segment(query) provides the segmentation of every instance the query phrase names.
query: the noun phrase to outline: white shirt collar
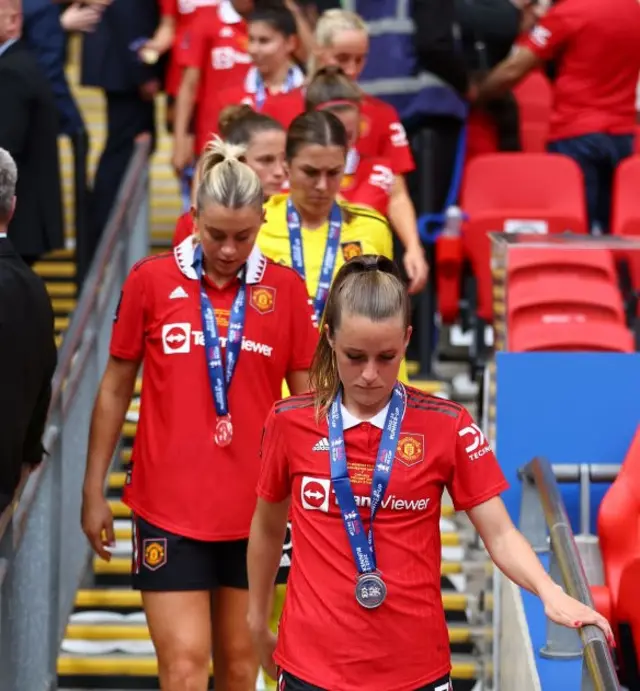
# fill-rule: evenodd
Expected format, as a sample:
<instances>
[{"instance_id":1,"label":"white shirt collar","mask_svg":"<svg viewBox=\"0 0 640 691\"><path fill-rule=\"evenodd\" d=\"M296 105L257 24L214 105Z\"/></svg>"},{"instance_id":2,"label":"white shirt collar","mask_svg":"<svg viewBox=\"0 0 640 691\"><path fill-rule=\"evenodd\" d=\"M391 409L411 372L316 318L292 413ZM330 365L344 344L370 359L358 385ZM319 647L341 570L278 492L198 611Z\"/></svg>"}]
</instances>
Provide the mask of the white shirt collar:
<instances>
[{"instance_id":1,"label":"white shirt collar","mask_svg":"<svg viewBox=\"0 0 640 691\"><path fill-rule=\"evenodd\" d=\"M255 66L251 66L248 71L245 80L244 88L247 94L254 94L257 92L259 80L259 71ZM298 65L292 65L288 73L292 75L292 81L291 88L298 88L304 83L305 75ZM287 83L289 74L285 80L285 86ZM283 91L278 93L285 93Z\"/></svg>"},{"instance_id":2,"label":"white shirt collar","mask_svg":"<svg viewBox=\"0 0 640 691\"><path fill-rule=\"evenodd\" d=\"M244 20L235 9L230 0L222 0L218 7L218 15L221 21L225 24L236 24L241 22Z\"/></svg>"},{"instance_id":3,"label":"white shirt collar","mask_svg":"<svg viewBox=\"0 0 640 691\"><path fill-rule=\"evenodd\" d=\"M195 248L193 238L189 237L174 248L174 256L178 267L183 274L188 278L192 280L197 280L197 274L193 267L194 253ZM247 275L246 273L246 284L257 284L262 280L267 264L267 260L256 244L253 248L246 263Z\"/></svg>"},{"instance_id":4,"label":"white shirt collar","mask_svg":"<svg viewBox=\"0 0 640 691\"><path fill-rule=\"evenodd\" d=\"M380 429L384 429L384 427L390 403L390 402L372 418L368 420L361 420L352 415L346 408L344 405L341 405L341 409L343 424L343 429L346 430L366 422Z\"/></svg>"}]
</instances>

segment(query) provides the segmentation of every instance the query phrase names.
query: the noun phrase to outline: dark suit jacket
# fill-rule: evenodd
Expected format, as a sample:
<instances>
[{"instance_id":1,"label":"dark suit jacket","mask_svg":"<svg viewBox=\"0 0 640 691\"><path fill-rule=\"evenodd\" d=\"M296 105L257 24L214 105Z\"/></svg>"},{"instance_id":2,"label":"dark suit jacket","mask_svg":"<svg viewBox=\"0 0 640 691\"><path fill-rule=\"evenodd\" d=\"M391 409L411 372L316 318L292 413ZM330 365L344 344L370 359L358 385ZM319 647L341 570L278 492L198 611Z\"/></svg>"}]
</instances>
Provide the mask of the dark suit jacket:
<instances>
[{"instance_id":1,"label":"dark suit jacket","mask_svg":"<svg viewBox=\"0 0 640 691\"><path fill-rule=\"evenodd\" d=\"M157 0L113 0L112 4L105 10L102 19L94 32L83 36L82 65L82 83L87 86L99 87L109 92L137 92L140 85L155 78L161 78L161 66L147 66L140 62L130 46L134 41L151 37L156 29L160 18Z\"/></svg>"},{"instance_id":2,"label":"dark suit jacket","mask_svg":"<svg viewBox=\"0 0 640 691\"><path fill-rule=\"evenodd\" d=\"M66 55L66 35L60 23L60 7L49 0L23 0L23 39L33 52L43 72L48 79L54 93L59 115L59 126L60 132L71 136L84 129L83 119L72 95L64 71Z\"/></svg>"},{"instance_id":3,"label":"dark suit jacket","mask_svg":"<svg viewBox=\"0 0 640 691\"><path fill-rule=\"evenodd\" d=\"M23 256L37 256L64 245L62 197L58 148L58 120L55 102L52 91L35 58L23 42L19 41L8 48L0 57L0 146L11 153L18 167L17 200L16 212L9 228L9 234L18 252Z\"/></svg>"},{"instance_id":4,"label":"dark suit jacket","mask_svg":"<svg viewBox=\"0 0 640 691\"><path fill-rule=\"evenodd\" d=\"M19 482L23 465L34 466L41 461L43 453L41 441L51 396L51 381L56 365L57 355L54 337L54 316L50 300L43 281L23 262L8 239L0 237L0 512L9 504Z\"/></svg>"}]
</instances>

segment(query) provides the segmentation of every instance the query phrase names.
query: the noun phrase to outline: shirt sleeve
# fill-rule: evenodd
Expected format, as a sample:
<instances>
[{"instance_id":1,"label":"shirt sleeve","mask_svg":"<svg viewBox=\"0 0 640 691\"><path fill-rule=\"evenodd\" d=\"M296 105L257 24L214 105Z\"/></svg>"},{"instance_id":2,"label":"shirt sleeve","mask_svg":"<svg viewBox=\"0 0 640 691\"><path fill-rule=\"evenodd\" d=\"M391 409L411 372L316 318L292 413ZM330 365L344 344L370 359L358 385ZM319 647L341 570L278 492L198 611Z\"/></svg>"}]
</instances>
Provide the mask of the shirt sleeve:
<instances>
[{"instance_id":1,"label":"shirt sleeve","mask_svg":"<svg viewBox=\"0 0 640 691\"><path fill-rule=\"evenodd\" d=\"M178 47L177 48L177 58L181 66L185 68L197 68L203 71L206 67L207 61L207 52L209 47L210 25L204 16L198 21L194 21Z\"/></svg>"},{"instance_id":2,"label":"shirt sleeve","mask_svg":"<svg viewBox=\"0 0 640 691\"><path fill-rule=\"evenodd\" d=\"M319 333L311 298L309 297L305 283L298 275L294 273L290 295L290 329L291 339L290 356L287 371L291 372L309 369L312 361L319 338Z\"/></svg>"},{"instance_id":3,"label":"shirt sleeve","mask_svg":"<svg viewBox=\"0 0 640 691\"><path fill-rule=\"evenodd\" d=\"M125 281L114 317L110 347L110 354L114 357L134 361L141 361L144 351L146 310L145 306L146 298L142 272L139 267L134 267Z\"/></svg>"},{"instance_id":4,"label":"shirt sleeve","mask_svg":"<svg viewBox=\"0 0 640 691\"><path fill-rule=\"evenodd\" d=\"M545 16L538 21L534 27L528 34L518 41L518 45L528 49L532 52L541 60L546 61L555 57L571 35L574 22L570 21L571 3L565 1L553 6Z\"/></svg>"},{"instance_id":5,"label":"shirt sleeve","mask_svg":"<svg viewBox=\"0 0 640 691\"><path fill-rule=\"evenodd\" d=\"M159 3L161 16L177 17L178 13L178 9L177 0L160 0Z\"/></svg>"},{"instance_id":6,"label":"shirt sleeve","mask_svg":"<svg viewBox=\"0 0 640 691\"><path fill-rule=\"evenodd\" d=\"M291 484L289 464L287 454L286 441L282 429L283 420L278 413L276 403L266 420L263 432L261 448L261 467L257 490L258 497L273 503L279 503L287 499L291 493Z\"/></svg>"},{"instance_id":7,"label":"shirt sleeve","mask_svg":"<svg viewBox=\"0 0 640 691\"><path fill-rule=\"evenodd\" d=\"M380 156L389 160L392 169L395 174L401 175L415 170L415 165L409 144L408 138L404 127L401 123L398 115L391 107L380 113L381 119L380 126L384 132L381 150L378 152Z\"/></svg>"},{"instance_id":8,"label":"shirt sleeve","mask_svg":"<svg viewBox=\"0 0 640 691\"><path fill-rule=\"evenodd\" d=\"M492 449L483 432L465 409L459 418L455 428L453 465L447 487L453 501L456 511L467 511L489 500L507 489L508 485Z\"/></svg>"}]
</instances>

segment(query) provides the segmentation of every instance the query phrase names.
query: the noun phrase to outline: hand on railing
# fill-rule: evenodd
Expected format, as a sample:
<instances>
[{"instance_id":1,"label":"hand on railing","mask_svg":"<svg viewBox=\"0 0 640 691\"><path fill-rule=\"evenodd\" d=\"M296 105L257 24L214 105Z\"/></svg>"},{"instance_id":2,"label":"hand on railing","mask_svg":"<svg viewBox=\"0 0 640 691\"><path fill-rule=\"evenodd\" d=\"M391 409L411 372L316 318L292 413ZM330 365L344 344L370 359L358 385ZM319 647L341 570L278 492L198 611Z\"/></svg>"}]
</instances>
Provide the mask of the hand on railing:
<instances>
[{"instance_id":1,"label":"hand on railing","mask_svg":"<svg viewBox=\"0 0 640 691\"><path fill-rule=\"evenodd\" d=\"M107 547L113 547L115 543L114 521L113 514L108 502L102 494L90 497L85 496L83 500L81 521L83 531L87 537L92 548L99 557L105 561L110 561L111 554Z\"/></svg>"},{"instance_id":2,"label":"hand on railing","mask_svg":"<svg viewBox=\"0 0 640 691\"><path fill-rule=\"evenodd\" d=\"M555 584L545 593L540 595L544 606L546 616L557 624L571 628L580 628L586 625L594 625L600 628L605 635L610 646L615 648L615 641L611 627L606 618L586 605L566 594L560 585Z\"/></svg>"}]
</instances>

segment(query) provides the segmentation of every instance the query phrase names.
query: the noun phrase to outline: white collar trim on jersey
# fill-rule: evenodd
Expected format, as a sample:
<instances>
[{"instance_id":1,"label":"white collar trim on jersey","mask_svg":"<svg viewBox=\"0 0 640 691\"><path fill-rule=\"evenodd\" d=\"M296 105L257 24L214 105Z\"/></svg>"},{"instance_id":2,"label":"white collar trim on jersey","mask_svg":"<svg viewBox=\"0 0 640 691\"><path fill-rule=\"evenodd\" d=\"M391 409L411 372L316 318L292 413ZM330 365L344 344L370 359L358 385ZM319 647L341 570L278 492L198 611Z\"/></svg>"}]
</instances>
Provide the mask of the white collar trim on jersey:
<instances>
[{"instance_id":1,"label":"white collar trim on jersey","mask_svg":"<svg viewBox=\"0 0 640 691\"><path fill-rule=\"evenodd\" d=\"M174 248L174 256L177 264L181 272L188 278L192 280L197 280L197 274L193 267L194 253L195 248L193 238L190 236ZM267 260L260 250L255 244L246 263L247 272L246 279L246 284L257 284L262 280L267 264Z\"/></svg>"},{"instance_id":2,"label":"white collar trim on jersey","mask_svg":"<svg viewBox=\"0 0 640 691\"><path fill-rule=\"evenodd\" d=\"M242 22L242 18L233 6L230 0L222 0L219 5L218 10L218 15L221 21L225 24L237 24Z\"/></svg>"},{"instance_id":3,"label":"white collar trim on jersey","mask_svg":"<svg viewBox=\"0 0 640 691\"><path fill-rule=\"evenodd\" d=\"M257 91L260 77L258 69L254 66L251 66L248 71L245 80L244 89L249 94L255 94ZM291 88L298 88L304 83L305 75L298 65L292 65L285 80L285 84L287 83L289 74L293 74ZM284 93L283 90L277 93Z\"/></svg>"},{"instance_id":4,"label":"white collar trim on jersey","mask_svg":"<svg viewBox=\"0 0 640 691\"><path fill-rule=\"evenodd\" d=\"M368 420L361 420L352 415L346 408L344 405L341 405L341 409L343 424L343 429L346 430L366 422L380 429L384 429L384 427L390 403L390 402L372 418Z\"/></svg>"}]
</instances>

